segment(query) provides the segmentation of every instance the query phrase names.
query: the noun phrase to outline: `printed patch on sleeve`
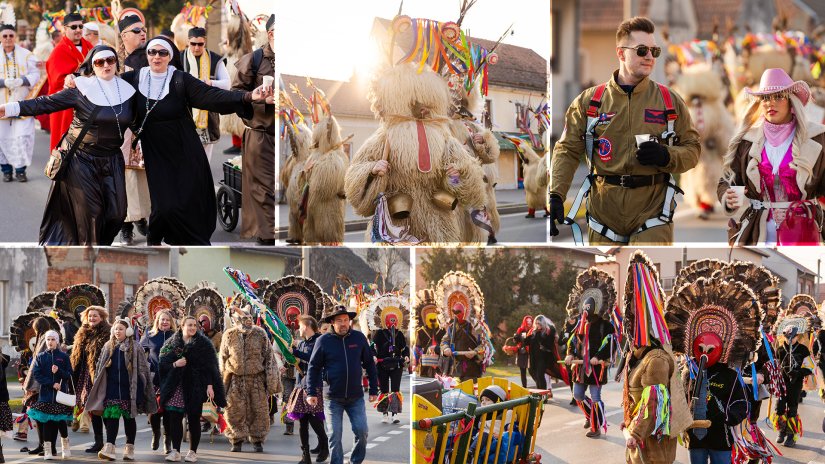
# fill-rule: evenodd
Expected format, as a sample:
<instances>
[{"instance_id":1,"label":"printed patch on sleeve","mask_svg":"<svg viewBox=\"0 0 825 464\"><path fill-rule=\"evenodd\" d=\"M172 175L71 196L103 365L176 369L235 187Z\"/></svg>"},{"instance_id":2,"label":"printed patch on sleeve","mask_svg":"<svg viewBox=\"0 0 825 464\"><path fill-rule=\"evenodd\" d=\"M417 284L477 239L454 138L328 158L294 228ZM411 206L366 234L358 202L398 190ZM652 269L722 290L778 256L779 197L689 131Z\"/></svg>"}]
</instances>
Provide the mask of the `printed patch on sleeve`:
<instances>
[{"instance_id":1,"label":"printed patch on sleeve","mask_svg":"<svg viewBox=\"0 0 825 464\"><path fill-rule=\"evenodd\" d=\"M609 124L611 120L612 120L616 113L615 112L611 112L609 113L601 113L598 120L597 125L596 123L597 126Z\"/></svg>"},{"instance_id":2,"label":"printed patch on sleeve","mask_svg":"<svg viewBox=\"0 0 825 464\"><path fill-rule=\"evenodd\" d=\"M665 126L666 122L665 111L656 109L645 109L644 115L644 119L645 123L661 124Z\"/></svg>"},{"instance_id":3,"label":"printed patch on sleeve","mask_svg":"<svg viewBox=\"0 0 825 464\"><path fill-rule=\"evenodd\" d=\"M608 138L602 137L597 140L597 151L600 158L602 162L608 162L612 160L612 143Z\"/></svg>"}]
</instances>

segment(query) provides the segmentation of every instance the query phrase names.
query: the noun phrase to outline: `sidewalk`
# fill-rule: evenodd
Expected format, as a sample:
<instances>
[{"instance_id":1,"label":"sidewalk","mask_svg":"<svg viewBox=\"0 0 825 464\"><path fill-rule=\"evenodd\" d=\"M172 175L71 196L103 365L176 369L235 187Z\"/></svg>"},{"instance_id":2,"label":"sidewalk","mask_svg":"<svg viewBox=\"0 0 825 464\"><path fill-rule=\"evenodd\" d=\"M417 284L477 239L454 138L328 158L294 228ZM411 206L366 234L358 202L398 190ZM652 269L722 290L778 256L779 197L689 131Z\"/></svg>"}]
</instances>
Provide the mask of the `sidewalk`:
<instances>
[{"instance_id":1,"label":"sidewalk","mask_svg":"<svg viewBox=\"0 0 825 464\"><path fill-rule=\"evenodd\" d=\"M513 189L509 190L496 190L497 210L502 215L522 211L526 212L527 208L526 204L525 193L524 189ZM356 214L349 203L347 203L345 213L345 231L350 232L364 230L369 222L370 218L365 218ZM278 212L279 221L277 230L279 238L286 238L286 233L288 229L289 219L289 206L285 203L279 205Z\"/></svg>"}]
</instances>

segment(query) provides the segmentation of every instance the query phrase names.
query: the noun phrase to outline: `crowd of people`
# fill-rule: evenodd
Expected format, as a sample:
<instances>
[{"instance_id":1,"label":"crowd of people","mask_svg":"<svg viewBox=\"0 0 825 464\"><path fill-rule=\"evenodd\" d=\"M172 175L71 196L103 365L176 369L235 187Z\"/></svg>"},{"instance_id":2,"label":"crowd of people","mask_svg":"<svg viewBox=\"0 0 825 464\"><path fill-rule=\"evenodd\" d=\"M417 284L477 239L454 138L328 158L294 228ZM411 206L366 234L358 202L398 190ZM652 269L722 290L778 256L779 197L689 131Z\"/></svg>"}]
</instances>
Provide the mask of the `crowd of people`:
<instances>
[{"instance_id":1,"label":"crowd of people","mask_svg":"<svg viewBox=\"0 0 825 464\"><path fill-rule=\"evenodd\" d=\"M334 303L312 279L290 276L260 286L260 298L273 306L241 304L249 301L236 295L226 310L231 325L224 330L224 299L214 288L199 286L182 299L173 295L181 285L172 278L150 280L139 289L133 302L122 303L116 316L107 311L104 294L95 286L80 284L32 298L27 312L15 320L13 341L21 355L18 371L23 392L23 413L13 420L5 376L0 383L0 431L16 429L15 440L27 441L30 426L37 432L37 443L20 451L47 460L72 458L69 428L78 433L91 432L95 440L85 451L105 461L136 459L137 422L145 415L152 429L151 450L162 450L167 462L197 462L202 432L224 434L231 452L242 452L244 443L250 443L254 452L264 452L264 444L278 415L285 424L283 434L292 436L297 422L302 464L328 461L343 464L345 451L342 446L343 416L348 416L355 434L350 462L363 463L367 450L367 400L385 416L383 422L398 424L403 401L399 382L409 357L405 334L409 317L406 300L395 294L375 295L359 310ZM262 320L277 318L291 337L285 341ZM281 295L306 297L304 307ZM352 321L357 317L366 320L364 333ZM121 421L126 443L117 447ZM317 446L311 446L310 427L317 437ZM182 442L188 439L189 450L182 455ZM9 357L1 357L3 367L9 366ZM141 307L150 300L155 310Z\"/></svg>"},{"instance_id":2,"label":"crowd of people","mask_svg":"<svg viewBox=\"0 0 825 464\"><path fill-rule=\"evenodd\" d=\"M48 123L40 118L42 127L50 131L50 155L45 174L53 180L39 232L39 243L50 245L111 245L120 233L123 244L133 244L135 228L147 238L147 245L208 245L218 217L210 160L213 145L221 135L219 115L238 115L245 125L243 137L246 194L241 237L256 238L260 244L274 244L274 38L275 18L272 14L266 23L267 42L231 63L235 76L229 77L227 58L206 48L207 31L202 27L187 28L188 44L181 52L170 30L148 40L145 20L141 13L130 8L116 23L119 34L112 44L100 36L104 23L86 22L79 12L68 13L57 22L52 37L54 48L44 63L33 53L17 44L14 24L2 24L0 35L5 56L0 96L0 163L4 182L25 182L34 151L35 116L49 115ZM251 34L245 26L237 33ZM241 12L241 22L248 22Z\"/></svg>"},{"instance_id":3,"label":"crowd of people","mask_svg":"<svg viewBox=\"0 0 825 464\"><path fill-rule=\"evenodd\" d=\"M767 269L749 262L702 259L682 269L668 297L663 290L656 266L639 250L630 259L624 293L620 299L613 276L595 267L579 273L568 300L565 326L560 334L546 315L525 316L513 337L505 343L505 351L520 369L522 387L528 388L527 371L532 377L536 392L552 398L551 378L568 384L572 391L571 403L582 411L586 438L596 438L608 432L602 388L613 380L622 384L622 417L619 428L624 437L627 463L671 463L676 459L677 442L689 449L690 463L770 463L779 453L778 445L793 449L802 438L804 429L798 407L807 393L823 392L825 365L825 328L822 323L825 313L810 295L796 294L784 305L778 278ZM462 303L474 300L470 284L460 287L446 275L446 287L459 294L435 297L432 289L419 291L416 307L418 314L414 353L419 377L451 376L477 383L484 372L475 363L478 354L449 334L465 319ZM478 397L469 398L483 406L486 399L508 398L478 386ZM459 330L473 341L485 340L480 324ZM767 408L767 424L778 434L772 442L761 429L758 420ZM499 455L498 462L514 462ZM607 374L614 367L614 380Z\"/></svg>"}]
</instances>

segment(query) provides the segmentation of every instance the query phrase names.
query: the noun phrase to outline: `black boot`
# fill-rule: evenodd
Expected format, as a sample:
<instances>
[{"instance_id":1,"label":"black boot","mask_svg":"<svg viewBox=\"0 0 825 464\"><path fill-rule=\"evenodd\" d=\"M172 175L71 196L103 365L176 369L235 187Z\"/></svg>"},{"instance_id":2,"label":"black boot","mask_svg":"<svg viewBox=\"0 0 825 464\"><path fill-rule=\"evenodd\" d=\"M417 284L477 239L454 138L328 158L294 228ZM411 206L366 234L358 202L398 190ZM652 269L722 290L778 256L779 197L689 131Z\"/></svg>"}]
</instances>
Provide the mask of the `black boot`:
<instances>
[{"instance_id":1,"label":"black boot","mask_svg":"<svg viewBox=\"0 0 825 464\"><path fill-rule=\"evenodd\" d=\"M285 435L293 435L294 433L294 422L289 422L284 425L286 425L285 430L283 433Z\"/></svg>"},{"instance_id":2,"label":"black boot","mask_svg":"<svg viewBox=\"0 0 825 464\"><path fill-rule=\"evenodd\" d=\"M312 459L309 448L308 446L303 446L301 447L302 451L302 457L298 464L312 464Z\"/></svg>"},{"instance_id":3,"label":"black boot","mask_svg":"<svg viewBox=\"0 0 825 464\"><path fill-rule=\"evenodd\" d=\"M154 432L153 431L152 442L151 446L153 451L159 450L158 449L160 444L160 437L159 433Z\"/></svg>"},{"instance_id":4,"label":"black boot","mask_svg":"<svg viewBox=\"0 0 825 464\"><path fill-rule=\"evenodd\" d=\"M87 453L91 453L95 454L103 449L103 437L102 433L100 434L95 434L94 440L94 444L89 448L84 451Z\"/></svg>"},{"instance_id":5,"label":"black boot","mask_svg":"<svg viewBox=\"0 0 825 464\"><path fill-rule=\"evenodd\" d=\"M141 235L146 236L148 235L148 224L146 219L144 218L141 219L135 223L138 231Z\"/></svg>"},{"instance_id":6,"label":"black boot","mask_svg":"<svg viewBox=\"0 0 825 464\"><path fill-rule=\"evenodd\" d=\"M320 463L326 461L329 457L330 453L329 452L328 443L329 442L325 441L319 444L320 449L318 453L318 455L316 459L316 462Z\"/></svg>"},{"instance_id":7,"label":"black boot","mask_svg":"<svg viewBox=\"0 0 825 464\"><path fill-rule=\"evenodd\" d=\"M4 172L3 175L3 182L12 182L13 180L13 174L10 172Z\"/></svg>"},{"instance_id":8,"label":"black boot","mask_svg":"<svg viewBox=\"0 0 825 464\"><path fill-rule=\"evenodd\" d=\"M15 177L18 182L27 182L27 177L25 172L18 172Z\"/></svg>"},{"instance_id":9,"label":"black boot","mask_svg":"<svg viewBox=\"0 0 825 464\"><path fill-rule=\"evenodd\" d=\"M242 451L242 447L243 441L238 441L236 442L232 442L231 452L240 452Z\"/></svg>"},{"instance_id":10,"label":"black boot","mask_svg":"<svg viewBox=\"0 0 825 464\"><path fill-rule=\"evenodd\" d=\"M134 238L133 225L131 222L124 222L121 229L121 243L127 246L132 246Z\"/></svg>"},{"instance_id":11,"label":"black boot","mask_svg":"<svg viewBox=\"0 0 825 464\"><path fill-rule=\"evenodd\" d=\"M253 442L253 445L254 451L258 453L262 453L263 451L263 449L262 442Z\"/></svg>"},{"instance_id":12,"label":"black boot","mask_svg":"<svg viewBox=\"0 0 825 464\"><path fill-rule=\"evenodd\" d=\"M322 443L319 441L318 445L314 448L310 449L310 453L313 454L318 454L322 448Z\"/></svg>"}]
</instances>

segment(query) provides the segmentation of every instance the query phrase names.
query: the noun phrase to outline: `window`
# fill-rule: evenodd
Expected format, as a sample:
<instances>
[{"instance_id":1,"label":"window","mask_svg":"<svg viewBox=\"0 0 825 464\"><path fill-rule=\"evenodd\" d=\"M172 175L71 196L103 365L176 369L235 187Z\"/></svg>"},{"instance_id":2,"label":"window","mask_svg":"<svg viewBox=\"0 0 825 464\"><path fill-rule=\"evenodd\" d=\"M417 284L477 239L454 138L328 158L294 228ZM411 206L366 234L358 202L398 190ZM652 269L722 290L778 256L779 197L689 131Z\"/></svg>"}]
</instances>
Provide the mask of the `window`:
<instances>
[{"instance_id":1,"label":"window","mask_svg":"<svg viewBox=\"0 0 825 464\"><path fill-rule=\"evenodd\" d=\"M33 282L31 281L26 281L25 285L26 291L26 297L27 301L30 301L34 296L33 286Z\"/></svg>"},{"instance_id":2,"label":"window","mask_svg":"<svg viewBox=\"0 0 825 464\"><path fill-rule=\"evenodd\" d=\"M124 284L124 299L134 296L135 288L136 287L132 284Z\"/></svg>"}]
</instances>

